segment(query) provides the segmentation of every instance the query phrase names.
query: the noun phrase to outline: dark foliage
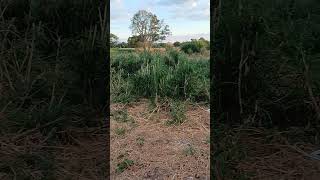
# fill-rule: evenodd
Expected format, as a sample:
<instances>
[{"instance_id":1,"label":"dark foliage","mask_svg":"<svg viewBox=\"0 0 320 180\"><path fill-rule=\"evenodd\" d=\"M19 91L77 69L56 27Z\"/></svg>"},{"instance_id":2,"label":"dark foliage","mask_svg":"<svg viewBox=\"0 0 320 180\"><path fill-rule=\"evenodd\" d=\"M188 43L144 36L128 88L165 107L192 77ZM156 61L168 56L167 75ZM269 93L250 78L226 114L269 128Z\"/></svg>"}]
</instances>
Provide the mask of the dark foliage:
<instances>
[{"instance_id":1,"label":"dark foliage","mask_svg":"<svg viewBox=\"0 0 320 180\"><path fill-rule=\"evenodd\" d=\"M89 110L80 112L79 109L89 108L92 112L107 105L107 53L107 43L108 39L105 3L93 0L47 0L43 1L35 0L24 1L20 0L5 0L0 3L0 34L1 39L0 76L0 93L1 125L5 130L1 133L44 126L43 132L50 131L50 127L67 128L65 127L89 125L76 118L90 116Z\"/></svg>"},{"instance_id":2,"label":"dark foliage","mask_svg":"<svg viewBox=\"0 0 320 180\"><path fill-rule=\"evenodd\" d=\"M232 0L223 2L219 10L219 15L215 22L216 29L214 46L215 50L216 79L215 90L216 112L223 115L217 123L225 122L231 125L240 124L249 124L261 126L276 126L281 127L315 125L320 125L317 116L318 111L319 83L319 71L320 21L320 2L313 0L306 1L300 0L280 0L260 1L244 0L240 1Z\"/></svg>"}]
</instances>

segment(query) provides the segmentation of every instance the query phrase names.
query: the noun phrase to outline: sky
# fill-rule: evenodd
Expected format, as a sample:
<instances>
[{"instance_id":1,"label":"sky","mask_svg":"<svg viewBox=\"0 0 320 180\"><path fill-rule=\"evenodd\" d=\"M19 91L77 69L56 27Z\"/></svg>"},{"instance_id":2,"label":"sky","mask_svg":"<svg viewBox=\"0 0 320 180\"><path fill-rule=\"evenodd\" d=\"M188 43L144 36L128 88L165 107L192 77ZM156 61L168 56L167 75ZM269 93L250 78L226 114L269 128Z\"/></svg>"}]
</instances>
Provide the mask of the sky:
<instances>
[{"instance_id":1,"label":"sky","mask_svg":"<svg viewBox=\"0 0 320 180\"><path fill-rule=\"evenodd\" d=\"M132 35L129 27L131 23L131 19L135 13L141 10L146 10L153 13L157 15L158 19L163 19L166 24L168 25L172 35L162 42L188 41L191 39L198 39L202 37L208 40L210 39L210 0L111 0L110 9L110 32L114 34L119 37L119 42L126 42L128 38Z\"/></svg>"}]
</instances>

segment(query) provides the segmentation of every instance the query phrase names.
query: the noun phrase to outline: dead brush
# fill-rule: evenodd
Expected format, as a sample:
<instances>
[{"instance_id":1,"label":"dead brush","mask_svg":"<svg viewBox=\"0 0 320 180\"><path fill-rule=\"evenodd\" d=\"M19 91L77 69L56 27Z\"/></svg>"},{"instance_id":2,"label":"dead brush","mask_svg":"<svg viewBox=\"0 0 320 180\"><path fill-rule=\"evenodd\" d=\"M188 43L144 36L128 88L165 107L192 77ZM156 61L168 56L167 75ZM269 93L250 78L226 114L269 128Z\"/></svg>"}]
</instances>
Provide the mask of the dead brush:
<instances>
[{"instance_id":1,"label":"dead brush","mask_svg":"<svg viewBox=\"0 0 320 180\"><path fill-rule=\"evenodd\" d=\"M83 1L72 2L54 1L48 5L44 2L28 1L6 1L0 1L0 136L0 179L3 179L2 174L9 179L64 179L69 173L84 176L74 169L55 169L62 164L66 166L72 164L72 159L67 163L60 159L54 159L60 154L73 154L67 146L76 146L77 151L86 150L79 140L71 139L70 129L77 127L84 131L88 128L96 128L102 124L96 120L97 113L92 95L95 91L96 82L103 78L96 76L97 66L103 68L102 62L105 62L107 26L107 11L103 10L102 3ZM79 169L88 162L75 165ZM100 177L86 179L105 179L100 172ZM95 135L87 133L86 137ZM68 6L74 8L71 12ZM95 14L88 15L88 11ZM107 151L100 147L104 152Z\"/></svg>"}]
</instances>

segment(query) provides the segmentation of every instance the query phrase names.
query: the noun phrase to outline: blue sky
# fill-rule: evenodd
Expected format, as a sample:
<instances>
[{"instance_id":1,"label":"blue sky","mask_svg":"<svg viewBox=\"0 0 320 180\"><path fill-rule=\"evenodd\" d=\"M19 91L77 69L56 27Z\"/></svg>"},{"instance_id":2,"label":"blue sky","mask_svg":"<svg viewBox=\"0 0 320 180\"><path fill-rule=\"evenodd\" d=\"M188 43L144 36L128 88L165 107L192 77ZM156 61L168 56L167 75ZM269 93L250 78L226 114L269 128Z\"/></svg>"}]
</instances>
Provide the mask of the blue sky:
<instances>
[{"instance_id":1,"label":"blue sky","mask_svg":"<svg viewBox=\"0 0 320 180\"><path fill-rule=\"evenodd\" d=\"M131 36L130 24L130 20L133 16L138 10L146 10L155 14L156 14L159 19L163 19L165 23L169 25L172 35L167 38L164 42L171 41L169 42L180 41L187 41L193 38L197 38L203 37L209 40L210 36L210 0L111 0L110 13L110 21L111 23L110 28L110 32L118 36L120 41L127 41L127 37Z\"/></svg>"}]
</instances>

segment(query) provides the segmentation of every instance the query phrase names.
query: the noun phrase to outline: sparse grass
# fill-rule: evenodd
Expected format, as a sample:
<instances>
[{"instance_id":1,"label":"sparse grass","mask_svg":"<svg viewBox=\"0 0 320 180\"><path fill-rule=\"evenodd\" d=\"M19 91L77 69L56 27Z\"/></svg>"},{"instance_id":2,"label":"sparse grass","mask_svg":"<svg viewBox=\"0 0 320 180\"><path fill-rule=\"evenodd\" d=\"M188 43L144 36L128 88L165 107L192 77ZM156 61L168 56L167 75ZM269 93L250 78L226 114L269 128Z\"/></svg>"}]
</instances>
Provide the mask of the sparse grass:
<instances>
[{"instance_id":1,"label":"sparse grass","mask_svg":"<svg viewBox=\"0 0 320 180\"><path fill-rule=\"evenodd\" d=\"M128 113L126 109L122 110L119 110L112 112L112 114L114 118L114 119L116 122L125 123L129 123L127 122L133 123L134 121L134 119L128 115Z\"/></svg>"},{"instance_id":2,"label":"sparse grass","mask_svg":"<svg viewBox=\"0 0 320 180\"><path fill-rule=\"evenodd\" d=\"M126 129L122 127L117 127L115 130L116 135L121 136L125 135L126 131Z\"/></svg>"},{"instance_id":3,"label":"sparse grass","mask_svg":"<svg viewBox=\"0 0 320 180\"><path fill-rule=\"evenodd\" d=\"M123 170L125 170L134 164L134 161L133 160L125 159L123 161L117 164L117 167L116 172L121 173L125 171Z\"/></svg>"},{"instance_id":4,"label":"sparse grass","mask_svg":"<svg viewBox=\"0 0 320 180\"><path fill-rule=\"evenodd\" d=\"M136 141L139 146L143 146L144 144L145 139L142 137L138 137L136 140Z\"/></svg>"},{"instance_id":5,"label":"sparse grass","mask_svg":"<svg viewBox=\"0 0 320 180\"><path fill-rule=\"evenodd\" d=\"M127 156L129 154L127 153L124 153L120 154L117 158L117 159L121 159Z\"/></svg>"},{"instance_id":6,"label":"sparse grass","mask_svg":"<svg viewBox=\"0 0 320 180\"><path fill-rule=\"evenodd\" d=\"M188 144L186 148L183 150L183 154L187 156L192 155L194 155L196 151L194 147L192 145Z\"/></svg>"},{"instance_id":7,"label":"sparse grass","mask_svg":"<svg viewBox=\"0 0 320 180\"><path fill-rule=\"evenodd\" d=\"M209 136L203 141L207 144L210 144L210 136Z\"/></svg>"},{"instance_id":8,"label":"sparse grass","mask_svg":"<svg viewBox=\"0 0 320 180\"><path fill-rule=\"evenodd\" d=\"M178 125L184 122L186 118L186 114L185 116L186 111L186 107L185 103L177 101L172 101L170 104L170 110L171 120L169 120L165 123L168 125Z\"/></svg>"}]
</instances>

